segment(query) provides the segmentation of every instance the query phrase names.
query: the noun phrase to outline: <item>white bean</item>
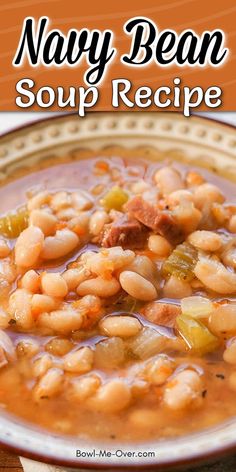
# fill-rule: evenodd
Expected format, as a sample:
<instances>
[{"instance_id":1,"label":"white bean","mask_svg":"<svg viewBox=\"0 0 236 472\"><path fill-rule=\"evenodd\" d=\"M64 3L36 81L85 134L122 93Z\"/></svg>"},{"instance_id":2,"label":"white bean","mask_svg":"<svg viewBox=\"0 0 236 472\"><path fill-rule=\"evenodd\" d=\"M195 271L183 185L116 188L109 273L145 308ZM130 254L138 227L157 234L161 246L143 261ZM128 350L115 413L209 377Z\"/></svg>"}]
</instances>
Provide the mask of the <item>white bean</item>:
<instances>
[{"instance_id":1,"label":"white bean","mask_svg":"<svg viewBox=\"0 0 236 472\"><path fill-rule=\"evenodd\" d=\"M165 383L168 378L173 373L174 363L168 357L164 355L160 355L157 359L155 359L148 364L147 367L146 371L147 379L151 384L157 385L161 385Z\"/></svg>"},{"instance_id":2,"label":"white bean","mask_svg":"<svg viewBox=\"0 0 236 472\"><path fill-rule=\"evenodd\" d=\"M17 265L24 267L28 267L32 266L37 262L43 247L44 240L44 236L42 231L36 227L32 226L27 228L21 233L16 242L15 249L15 261Z\"/></svg>"},{"instance_id":3,"label":"white bean","mask_svg":"<svg viewBox=\"0 0 236 472\"><path fill-rule=\"evenodd\" d=\"M14 282L18 274L17 273L17 269L14 263L11 259L4 259L1 263L1 272L0 272L2 280L8 282L8 284L10 284Z\"/></svg>"},{"instance_id":4,"label":"white bean","mask_svg":"<svg viewBox=\"0 0 236 472\"><path fill-rule=\"evenodd\" d=\"M236 241L235 244L227 249L225 250L221 256L221 258L225 266L228 266L234 268L232 269L236 269Z\"/></svg>"},{"instance_id":5,"label":"white bean","mask_svg":"<svg viewBox=\"0 0 236 472\"><path fill-rule=\"evenodd\" d=\"M89 231L89 222L90 216L89 212L82 211L77 213L77 216L73 217L68 223L68 228L75 231L82 238L87 238Z\"/></svg>"},{"instance_id":6,"label":"white bean","mask_svg":"<svg viewBox=\"0 0 236 472\"><path fill-rule=\"evenodd\" d=\"M80 262L82 262L83 264L87 264L86 263L88 259L96 254L94 251L90 250L87 251L82 253L80 257Z\"/></svg>"},{"instance_id":7,"label":"white bean","mask_svg":"<svg viewBox=\"0 0 236 472\"><path fill-rule=\"evenodd\" d=\"M193 203L189 201L184 201L174 208L173 213L174 216L178 223L184 231L186 233L191 233L197 229L202 217L202 214L200 210L196 208L195 207Z\"/></svg>"},{"instance_id":8,"label":"white bean","mask_svg":"<svg viewBox=\"0 0 236 472\"><path fill-rule=\"evenodd\" d=\"M70 386L69 393L69 395L70 399L82 402L96 393L97 390L100 386L101 382L98 376L93 375L89 375L89 376L78 378L72 379Z\"/></svg>"},{"instance_id":9,"label":"white bean","mask_svg":"<svg viewBox=\"0 0 236 472\"><path fill-rule=\"evenodd\" d=\"M110 297L116 294L120 289L120 285L116 278L114 277L108 278L110 279L105 279L100 276L98 276L98 277L86 280L79 285L77 289L77 291L78 295L83 296L91 294L91 295L95 295L99 297L104 298Z\"/></svg>"},{"instance_id":10,"label":"white bean","mask_svg":"<svg viewBox=\"0 0 236 472\"><path fill-rule=\"evenodd\" d=\"M52 359L50 355L46 353L44 353L34 361L33 366L33 375L36 377L41 377L51 368L53 364Z\"/></svg>"},{"instance_id":11,"label":"white bean","mask_svg":"<svg viewBox=\"0 0 236 472\"><path fill-rule=\"evenodd\" d=\"M59 337L54 337L49 340L50 341L46 343L45 348L46 351L55 356L59 356L59 357L63 356L69 352L70 351L71 351L74 345L72 341L70 339L57 336Z\"/></svg>"},{"instance_id":12,"label":"white bean","mask_svg":"<svg viewBox=\"0 0 236 472\"><path fill-rule=\"evenodd\" d=\"M172 410L177 410L185 408L190 406L193 404L199 404L201 400L202 384L201 378L195 371L187 369L175 375L174 379L171 379L165 390L163 399L165 404Z\"/></svg>"},{"instance_id":13,"label":"white bean","mask_svg":"<svg viewBox=\"0 0 236 472\"><path fill-rule=\"evenodd\" d=\"M173 298L180 299L186 297L188 297L192 295L192 289L189 283L176 277L172 275L166 282L163 289L163 296L166 298Z\"/></svg>"},{"instance_id":14,"label":"white bean","mask_svg":"<svg viewBox=\"0 0 236 472\"><path fill-rule=\"evenodd\" d=\"M50 196L48 192L46 191L41 191L30 199L29 200L27 205L28 209L30 212L35 209L38 209L43 206L50 202Z\"/></svg>"},{"instance_id":15,"label":"white bean","mask_svg":"<svg viewBox=\"0 0 236 472\"><path fill-rule=\"evenodd\" d=\"M57 212L63 209L71 206L71 195L64 191L61 191L56 193L51 197L51 208L56 212Z\"/></svg>"},{"instance_id":16,"label":"white bean","mask_svg":"<svg viewBox=\"0 0 236 472\"><path fill-rule=\"evenodd\" d=\"M203 209L206 203L222 203L226 200L220 189L216 186L212 184L208 183L204 183L201 185L197 186L194 190L194 202L196 207L200 209Z\"/></svg>"},{"instance_id":17,"label":"white bean","mask_svg":"<svg viewBox=\"0 0 236 472\"><path fill-rule=\"evenodd\" d=\"M167 195L177 190L185 188L184 187L184 183L179 172L173 168L171 167L163 167L155 173L154 178L154 179L163 195Z\"/></svg>"},{"instance_id":18,"label":"white bean","mask_svg":"<svg viewBox=\"0 0 236 472\"><path fill-rule=\"evenodd\" d=\"M194 272L197 278L208 288L212 290L221 294L227 294L236 293L236 273L229 270L219 261L213 258L205 257L207 256L202 255L199 259L195 267Z\"/></svg>"},{"instance_id":19,"label":"white bean","mask_svg":"<svg viewBox=\"0 0 236 472\"><path fill-rule=\"evenodd\" d=\"M145 201L149 202L149 204L156 205L160 197L160 193L158 188L151 187L150 189L143 192L142 197Z\"/></svg>"},{"instance_id":20,"label":"white bean","mask_svg":"<svg viewBox=\"0 0 236 472\"><path fill-rule=\"evenodd\" d=\"M47 398L51 398L60 394L63 385L64 375L62 370L57 368L51 368L43 375L36 386L34 390L34 398L37 402L41 399Z\"/></svg>"},{"instance_id":21,"label":"white bean","mask_svg":"<svg viewBox=\"0 0 236 472\"><path fill-rule=\"evenodd\" d=\"M171 245L163 236L157 235L150 235L148 241L148 246L149 250L153 252L159 256L160 257L168 257L172 250L172 246Z\"/></svg>"},{"instance_id":22,"label":"white bean","mask_svg":"<svg viewBox=\"0 0 236 472\"><path fill-rule=\"evenodd\" d=\"M228 227L230 232L235 233L236 233L236 215L233 215L230 219L229 223L229 227Z\"/></svg>"},{"instance_id":23,"label":"white bean","mask_svg":"<svg viewBox=\"0 0 236 472\"><path fill-rule=\"evenodd\" d=\"M204 183L205 181L204 177L202 175L195 171L189 171L186 176L186 180L187 186L191 188L192 187L198 186Z\"/></svg>"},{"instance_id":24,"label":"white bean","mask_svg":"<svg viewBox=\"0 0 236 472\"><path fill-rule=\"evenodd\" d=\"M76 289L80 283L89 278L91 274L89 270L83 267L79 267L81 268L72 268L65 271L62 275L63 278L66 282L69 291L72 291Z\"/></svg>"},{"instance_id":25,"label":"white bean","mask_svg":"<svg viewBox=\"0 0 236 472\"><path fill-rule=\"evenodd\" d=\"M66 309L56 310L49 313L42 313L38 318L38 322L40 326L47 328L60 334L66 334L72 331L79 330L83 322L83 318L82 314L74 310L68 308Z\"/></svg>"},{"instance_id":26,"label":"white bean","mask_svg":"<svg viewBox=\"0 0 236 472\"><path fill-rule=\"evenodd\" d=\"M139 181L132 183L131 188L132 193L137 194L142 194L144 192L149 190L150 188L150 184L149 184L144 180L139 180Z\"/></svg>"},{"instance_id":27,"label":"white bean","mask_svg":"<svg viewBox=\"0 0 236 472\"><path fill-rule=\"evenodd\" d=\"M38 273L34 270L30 270L26 272L22 278L21 281L22 288L24 288L30 292L33 293L37 293L40 289L40 277Z\"/></svg>"},{"instance_id":28,"label":"white bean","mask_svg":"<svg viewBox=\"0 0 236 472\"><path fill-rule=\"evenodd\" d=\"M32 295L27 290L23 289L16 289L11 295L9 301L9 312L13 317L16 321L17 325L24 329L30 329L34 323L34 319L31 310L31 303Z\"/></svg>"},{"instance_id":29,"label":"white bean","mask_svg":"<svg viewBox=\"0 0 236 472\"><path fill-rule=\"evenodd\" d=\"M95 316L102 312L102 306L101 301L99 297L95 295L90 294L85 296L84 296L74 304L76 304L76 310L81 313L84 316L91 314L95 315Z\"/></svg>"},{"instance_id":30,"label":"white bean","mask_svg":"<svg viewBox=\"0 0 236 472\"><path fill-rule=\"evenodd\" d=\"M126 383L122 380L116 379L117 380L112 380L101 386L97 391L94 396L90 397L86 402L88 406L94 410L100 411L106 413L116 413L126 408L129 404L131 400L131 394L130 389Z\"/></svg>"},{"instance_id":31,"label":"white bean","mask_svg":"<svg viewBox=\"0 0 236 472\"><path fill-rule=\"evenodd\" d=\"M60 258L65 256L71 252L77 247L79 243L79 239L77 235L72 231L68 229L64 229L57 231L55 236L50 236L45 239L43 249L41 255L44 259L55 259Z\"/></svg>"},{"instance_id":32,"label":"white bean","mask_svg":"<svg viewBox=\"0 0 236 472\"><path fill-rule=\"evenodd\" d=\"M4 239L0 239L0 258L4 258L6 257L10 254L11 250L7 243Z\"/></svg>"},{"instance_id":33,"label":"white bean","mask_svg":"<svg viewBox=\"0 0 236 472\"><path fill-rule=\"evenodd\" d=\"M131 392L132 396L135 400L138 399L143 398L149 391L150 387L149 383L142 379L137 378L132 382L131 387Z\"/></svg>"},{"instance_id":34,"label":"white bean","mask_svg":"<svg viewBox=\"0 0 236 472\"><path fill-rule=\"evenodd\" d=\"M209 321L209 326L210 328L214 333L221 334L227 333L236 334L236 305L235 303L231 303L229 304L225 304L221 305L216 309L214 310L210 316Z\"/></svg>"},{"instance_id":35,"label":"white bean","mask_svg":"<svg viewBox=\"0 0 236 472\"><path fill-rule=\"evenodd\" d=\"M214 232L210 231L203 230L199 230L194 232L188 236L188 241L195 247L201 250L209 252L214 252L219 250L222 246L222 240L220 235Z\"/></svg>"},{"instance_id":36,"label":"white bean","mask_svg":"<svg viewBox=\"0 0 236 472\"><path fill-rule=\"evenodd\" d=\"M93 363L94 359L94 352L88 347L83 347L75 351L71 352L67 354L64 358L63 367L64 365L64 370L75 373L77 373L81 374L89 372L92 368Z\"/></svg>"},{"instance_id":37,"label":"white bean","mask_svg":"<svg viewBox=\"0 0 236 472\"><path fill-rule=\"evenodd\" d=\"M104 249L97 253L92 253L85 261L85 265L87 269L99 276L120 269L129 264L131 264L135 257L135 253L130 250L124 250L119 246L117 247L113 247L109 249Z\"/></svg>"},{"instance_id":38,"label":"white bean","mask_svg":"<svg viewBox=\"0 0 236 472\"><path fill-rule=\"evenodd\" d=\"M160 288L159 287L159 276L156 265L155 264L150 258L144 255L136 255L136 256L132 262L127 266L125 268L126 271L131 271L136 273L143 277L145 279L146 279L153 284L156 289Z\"/></svg>"},{"instance_id":39,"label":"white bean","mask_svg":"<svg viewBox=\"0 0 236 472\"><path fill-rule=\"evenodd\" d=\"M230 364L236 365L236 338L233 338L227 345L227 346L223 354L223 357L224 361Z\"/></svg>"},{"instance_id":40,"label":"white bean","mask_svg":"<svg viewBox=\"0 0 236 472\"><path fill-rule=\"evenodd\" d=\"M62 209L56 213L56 215L59 221L60 220L65 221L69 221L76 217L78 215L78 211L73 208L70 207Z\"/></svg>"},{"instance_id":41,"label":"white bean","mask_svg":"<svg viewBox=\"0 0 236 472\"><path fill-rule=\"evenodd\" d=\"M47 211L38 209L34 209L30 214L30 218L29 219L30 225L34 226L39 227L46 237L54 234L56 230L57 220L57 218L52 214Z\"/></svg>"},{"instance_id":42,"label":"white bean","mask_svg":"<svg viewBox=\"0 0 236 472\"><path fill-rule=\"evenodd\" d=\"M191 202L193 202L193 194L189 190L181 189L182 190L177 190L168 195L167 200L167 204L171 206L172 207L174 207L186 201Z\"/></svg>"},{"instance_id":43,"label":"white bean","mask_svg":"<svg viewBox=\"0 0 236 472\"><path fill-rule=\"evenodd\" d=\"M89 226L90 233L95 236L99 234L102 230L105 224L109 222L109 217L107 213L105 211L101 210L97 210L91 217L90 219Z\"/></svg>"},{"instance_id":44,"label":"white bean","mask_svg":"<svg viewBox=\"0 0 236 472\"><path fill-rule=\"evenodd\" d=\"M123 338L127 338L136 335L141 330L142 326L140 322L137 318L129 316L109 316L100 321L99 326L102 333L108 336L117 336Z\"/></svg>"},{"instance_id":45,"label":"white bean","mask_svg":"<svg viewBox=\"0 0 236 472\"><path fill-rule=\"evenodd\" d=\"M71 194L72 206L76 209L80 211L89 210L93 205L93 203L89 194L89 193L83 190L78 190L80 191L74 192Z\"/></svg>"},{"instance_id":46,"label":"white bean","mask_svg":"<svg viewBox=\"0 0 236 472\"><path fill-rule=\"evenodd\" d=\"M40 348L40 347L37 341L33 339L29 338L25 338L18 342L17 346L16 347L17 356L20 357L32 358L34 356L39 352Z\"/></svg>"},{"instance_id":47,"label":"white bean","mask_svg":"<svg viewBox=\"0 0 236 472\"><path fill-rule=\"evenodd\" d=\"M62 276L58 273L52 272L54 273L44 273L41 275L41 279L42 291L46 294L52 297L65 298L68 292L68 288L66 282Z\"/></svg>"},{"instance_id":48,"label":"white bean","mask_svg":"<svg viewBox=\"0 0 236 472\"><path fill-rule=\"evenodd\" d=\"M152 283L139 274L131 271L123 271L120 275L119 281L122 287L128 294L135 298L139 300L146 301L152 301L157 297L157 293L156 289Z\"/></svg>"},{"instance_id":49,"label":"white bean","mask_svg":"<svg viewBox=\"0 0 236 472\"><path fill-rule=\"evenodd\" d=\"M43 294L35 294L32 296L31 303L31 307L33 315L36 316L44 312L49 312L55 310L58 306L58 301L51 297L47 295Z\"/></svg>"}]
</instances>

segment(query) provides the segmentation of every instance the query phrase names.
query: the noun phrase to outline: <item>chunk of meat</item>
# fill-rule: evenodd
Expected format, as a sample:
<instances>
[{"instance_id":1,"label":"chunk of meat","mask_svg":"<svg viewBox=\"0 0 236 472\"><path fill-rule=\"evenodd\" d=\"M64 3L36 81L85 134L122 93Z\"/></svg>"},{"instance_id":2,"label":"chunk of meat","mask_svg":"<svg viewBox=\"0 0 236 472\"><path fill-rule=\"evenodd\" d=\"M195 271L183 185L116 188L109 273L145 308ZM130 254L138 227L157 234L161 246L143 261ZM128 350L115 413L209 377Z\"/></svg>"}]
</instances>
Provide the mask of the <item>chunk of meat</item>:
<instances>
[{"instance_id":1,"label":"chunk of meat","mask_svg":"<svg viewBox=\"0 0 236 472\"><path fill-rule=\"evenodd\" d=\"M176 317L182 312L179 306L173 304L161 303L154 301L155 302L148 303L142 310L141 314L149 321L155 324L171 328L174 328L175 324Z\"/></svg>"},{"instance_id":2,"label":"chunk of meat","mask_svg":"<svg viewBox=\"0 0 236 472\"><path fill-rule=\"evenodd\" d=\"M101 246L106 247L121 246L124 248L142 248L145 244L148 234L148 229L138 221L132 218L129 219L127 215L122 214L111 223L105 225L101 236L100 241Z\"/></svg>"},{"instance_id":3,"label":"chunk of meat","mask_svg":"<svg viewBox=\"0 0 236 472\"><path fill-rule=\"evenodd\" d=\"M140 196L135 196L129 200L125 206L125 209L131 217L137 219L141 223L146 226L154 232L159 234L169 240L171 243L176 244L184 240L184 235L179 225L175 220L173 216L167 211L160 210L157 206L151 204L145 200Z\"/></svg>"}]
</instances>

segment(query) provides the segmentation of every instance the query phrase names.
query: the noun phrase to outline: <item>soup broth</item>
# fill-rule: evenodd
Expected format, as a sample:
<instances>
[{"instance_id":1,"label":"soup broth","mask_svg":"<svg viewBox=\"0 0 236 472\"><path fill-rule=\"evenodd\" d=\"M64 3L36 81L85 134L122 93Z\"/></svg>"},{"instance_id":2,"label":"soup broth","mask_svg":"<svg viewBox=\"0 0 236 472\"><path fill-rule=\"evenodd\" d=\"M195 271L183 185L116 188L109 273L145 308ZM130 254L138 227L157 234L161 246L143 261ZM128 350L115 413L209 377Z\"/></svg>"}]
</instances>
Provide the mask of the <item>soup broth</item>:
<instances>
[{"instance_id":1,"label":"soup broth","mask_svg":"<svg viewBox=\"0 0 236 472\"><path fill-rule=\"evenodd\" d=\"M179 436L213 426L236 415L235 393L236 389L236 216L235 184L206 170L165 162L154 163L144 158L100 156L38 169L0 187L0 396L1 408L38 427L61 434L85 438L126 441L152 440Z\"/></svg>"}]
</instances>

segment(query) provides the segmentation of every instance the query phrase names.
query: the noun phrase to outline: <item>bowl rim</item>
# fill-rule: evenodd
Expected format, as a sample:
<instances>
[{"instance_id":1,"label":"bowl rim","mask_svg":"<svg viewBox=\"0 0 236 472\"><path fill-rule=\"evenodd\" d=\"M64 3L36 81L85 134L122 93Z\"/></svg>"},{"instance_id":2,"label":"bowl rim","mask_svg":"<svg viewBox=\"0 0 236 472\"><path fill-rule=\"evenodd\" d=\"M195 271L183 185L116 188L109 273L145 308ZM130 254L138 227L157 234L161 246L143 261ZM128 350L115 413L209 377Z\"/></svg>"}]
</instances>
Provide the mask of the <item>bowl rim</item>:
<instances>
[{"instance_id":1,"label":"bowl rim","mask_svg":"<svg viewBox=\"0 0 236 472\"><path fill-rule=\"evenodd\" d=\"M103 471L112 472L113 470L117 472L122 471L132 472L153 471L176 471L180 469L180 472L182 472L182 466L184 469L191 466L195 467L204 466L228 457L236 452L236 444L232 445L228 447L216 448L207 453L201 454L194 454L184 459L173 460L169 459L165 461L158 462L158 460L146 461L142 464L139 464L130 462L126 464L101 463L100 465L88 461L82 462L71 459L60 459L59 462L55 456L34 452L29 452L27 449L7 444L8 443L0 441L0 445L5 451L23 458L29 459L35 462L43 463L50 466L67 467L60 472L72 471L78 472L88 470L88 472L97 471Z\"/></svg>"},{"instance_id":2,"label":"bowl rim","mask_svg":"<svg viewBox=\"0 0 236 472\"><path fill-rule=\"evenodd\" d=\"M26 123L21 125L15 125L12 129L2 132L0 130L0 139L7 137L16 132L21 131L28 128L52 121L62 119L68 116L73 117L77 116L81 121L81 119L76 112L52 112L52 117L46 116L48 117L39 118L35 120L30 120ZM229 123L219 119L214 118L193 112L188 118L190 121L192 116L194 118L198 118L201 120L214 123L234 130L236 129L236 124ZM86 119L86 116L99 116L99 114L112 113L109 111L104 111L88 111L83 119ZM178 111L174 111L170 112L162 112L165 114L170 114L173 116L183 116L182 112ZM128 112L120 111L112 112L117 115L126 113L135 114L139 114L140 112L136 111L131 112L127 111ZM142 112L146 114L146 115L151 112ZM153 112L156 113L163 113L161 112ZM214 112L211 113L214 114Z\"/></svg>"},{"instance_id":3,"label":"bowl rim","mask_svg":"<svg viewBox=\"0 0 236 472\"><path fill-rule=\"evenodd\" d=\"M227 444L214 444L205 451L191 451L183 458L172 459L171 455L160 461L157 457L147 460L137 462L127 461L119 461L115 463L111 463L102 461L98 463L92 462L88 460L82 460L70 458L57 458L55 453L45 450L45 452L34 450L26 445L22 446L16 438L12 440L10 435L5 434L4 437L0 436L0 445L4 448L18 455L21 455L30 459L55 465L76 468L80 467L84 469L105 470L133 470L170 469L183 466L193 465L218 459L236 451L236 436L230 440ZM4 139L12 136L14 133L21 132L28 129L31 130L39 125L45 125L50 122L54 123L63 119L78 116L75 112L63 112L59 114L51 114L54 116L40 117L36 120L29 121L28 123L16 126L10 130L0 133L0 142ZM236 131L236 126L208 116L204 116L197 114L192 114L191 117L196 118L202 122L213 123L221 127L223 127ZM199 437L203 433L199 432L192 435L184 436L178 439L183 442L183 446L186 439L195 436ZM22 421L21 425L24 430L33 433L34 429ZM89 116L97 117L101 114L111 113L109 112L88 112ZM171 116L175 116L179 117L183 113L179 112L171 112ZM9 426L14 427L14 420L7 420ZM131 443L130 447L134 449L139 446ZM44 433L39 431L38 435L41 435L43 441ZM34 436L32 433L31 439L33 446L34 440ZM51 439L56 438L52 434ZM119 114L125 112L115 112ZM147 117L150 112L146 112ZM17 416L13 418L17 421ZM130 134L133 134L131 129Z\"/></svg>"},{"instance_id":4,"label":"bowl rim","mask_svg":"<svg viewBox=\"0 0 236 472\"><path fill-rule=\"evenodd\" d=\"M110 462L106 459L101 461L78 460L71 457L57 457L55 452L51 451L47 452L42 451L38 452L31 449L34 445L34 437L32 433L35 433L45 439L55 439L55 435L46 434L42 431L34 429L31 425L27 428L27 423L21 423L19 429L26 430L32 434L31 439L31 447L16 445L20 442L16 438L12 440L8 432L4 438L0 437L0 445L3 449L20 456L36 461L42 462L49 465L53 465L61 467L66 467L66 470L71 471L87 470L91 472L96 470L112 472L113 470L118 471L139 471L152 470L169 471L178 469L182 467L205 465L228 456L236 452L236 437L230 441L228 445L214 445L204 452L192 452L184 457L171 459L171 449L170 456L166 457L162 460L158 460L158 456L152 459L140 459L133 461L126 459L114 462ZM193 439L202 436L206 439L207 431L211 432L211 434L217 433L217 429L210 429L174 439L168 442L172 445L177 442L183 443L189 438ZM91 448L98 450L101 444L93 443L87 443L87 449L89 444ZM128 451L138 449L139 443L128 445ZM118 444L117 447L109 448L113 450L125 450L122 444ZM151 446L148 442L142 444L142 450L145 450L145 446ZM67 438L57 436L60 442ZM73 442L73 451L76 451L76 446ZM11 425L14 425L14 420L10 421ZM103 451L107 447L103 445ZM158 443L153 443L158 447ZM81 443L80 448L82 449Z\"/></svg>"}]
</instances>

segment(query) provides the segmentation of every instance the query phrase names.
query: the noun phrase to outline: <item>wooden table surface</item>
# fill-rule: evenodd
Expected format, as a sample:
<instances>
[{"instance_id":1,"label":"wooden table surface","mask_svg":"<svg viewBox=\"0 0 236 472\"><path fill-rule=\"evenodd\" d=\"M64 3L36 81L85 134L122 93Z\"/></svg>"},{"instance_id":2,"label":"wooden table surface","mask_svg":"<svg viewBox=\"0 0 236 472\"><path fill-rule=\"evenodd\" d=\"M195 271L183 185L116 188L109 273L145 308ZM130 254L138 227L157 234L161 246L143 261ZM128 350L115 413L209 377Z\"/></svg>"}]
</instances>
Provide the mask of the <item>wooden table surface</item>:
<instances>
[{"instance_id":1,"label":"wooden table surface","mask_svg":"<svg viewBox=\"0 0 236 472\"><path fill-rule=\"evenodd\" d=\"M7 452L0 450L0 472L7 472L5 471L14 472L22 472L23 470L20 463L19 458L16 456Z\"/></svg>"}]
</instances>

